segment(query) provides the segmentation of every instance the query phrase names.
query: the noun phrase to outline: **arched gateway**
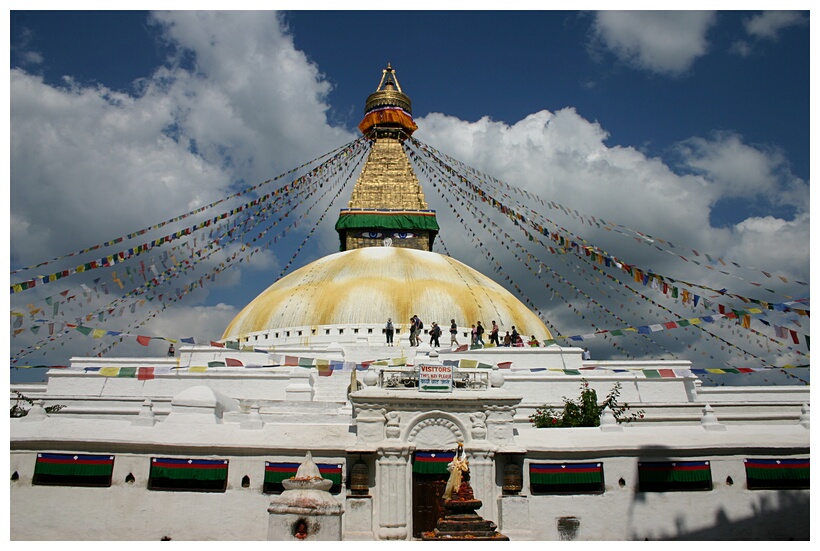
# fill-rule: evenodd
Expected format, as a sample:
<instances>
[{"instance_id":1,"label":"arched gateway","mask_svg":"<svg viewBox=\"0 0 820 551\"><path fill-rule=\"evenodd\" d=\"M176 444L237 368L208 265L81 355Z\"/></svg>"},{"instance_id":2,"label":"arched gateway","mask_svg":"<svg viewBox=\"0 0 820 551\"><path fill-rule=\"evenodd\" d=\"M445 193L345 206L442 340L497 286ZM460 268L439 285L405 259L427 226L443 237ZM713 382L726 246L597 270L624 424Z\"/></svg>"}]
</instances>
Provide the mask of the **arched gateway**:
<instances>
[{"instance_id":1,"label":"arched gateway","mask_svg":"<svg viewBox=\"0 0 820 551\"><path fill-rule=\"evenodd\" d=\"M356 444L347 452L367 454L375 472L375 486L379 489L373 503L374 532L379 539L408 539L435 527L435 522L440 516L440 499L447 476L446 466L459 442L464 443L470 460L473 490L484 504L480 512L487 518L496 518L496 475L506 455L521 453L513 441L513 417L520 398L509 394L499 388L486 388L479 392L426 393L415 390L395 390L374 385L351 394L357 438Z\"/></svg>"}]
</instances>

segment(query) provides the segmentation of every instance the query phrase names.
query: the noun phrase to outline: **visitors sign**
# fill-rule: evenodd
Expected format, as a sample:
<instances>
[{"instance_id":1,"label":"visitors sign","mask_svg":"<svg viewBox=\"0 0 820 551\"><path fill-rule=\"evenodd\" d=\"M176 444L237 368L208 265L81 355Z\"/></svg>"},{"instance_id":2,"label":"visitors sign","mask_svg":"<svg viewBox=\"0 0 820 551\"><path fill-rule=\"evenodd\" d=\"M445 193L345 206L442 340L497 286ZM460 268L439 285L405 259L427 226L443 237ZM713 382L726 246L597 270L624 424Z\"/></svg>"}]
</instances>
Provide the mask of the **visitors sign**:
<instances>
[{"instance_id":1,"label":"visitors sign","mask_svg":"<svg viewBox=\"0 0 820 551\"><path fill-rule=\"evenodd\" d=\"M453 388L453 367L444 365L419 365L419 390L426 392L452 392Z\"/></svg>"}]
</instances>

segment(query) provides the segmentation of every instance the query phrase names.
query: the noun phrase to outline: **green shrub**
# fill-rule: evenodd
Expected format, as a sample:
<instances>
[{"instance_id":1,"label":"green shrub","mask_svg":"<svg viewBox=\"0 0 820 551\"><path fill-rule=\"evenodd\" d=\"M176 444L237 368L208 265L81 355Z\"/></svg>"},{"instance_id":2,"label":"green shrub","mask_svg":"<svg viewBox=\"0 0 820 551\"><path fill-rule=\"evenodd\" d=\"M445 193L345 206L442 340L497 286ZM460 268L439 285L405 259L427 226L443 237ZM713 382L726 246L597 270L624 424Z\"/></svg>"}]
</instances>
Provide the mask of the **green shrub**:
<instances>
[{"instance_id":1,"label":"green shrub","mask_svg":"<svg viewBox=\"0 0 820 551\"><path fill-rule=\"evenodd\" d=\"M582 380L580 397L574 400L563 397L564 407L562 411L557 411L550 406L544 406L537 408L536 413L529 417L530 422L537 428L560 427L596 427L600 425L600 417L603 410L609 407L618 423L627 423L645 416L643 410L627 414L630 409L629 405L625 403L622 405L618 403L621 387L620 382L616 382L613 388L602 403L598 404L596 391L590 387L587 381Z\"/></svg>"}]
</instances>

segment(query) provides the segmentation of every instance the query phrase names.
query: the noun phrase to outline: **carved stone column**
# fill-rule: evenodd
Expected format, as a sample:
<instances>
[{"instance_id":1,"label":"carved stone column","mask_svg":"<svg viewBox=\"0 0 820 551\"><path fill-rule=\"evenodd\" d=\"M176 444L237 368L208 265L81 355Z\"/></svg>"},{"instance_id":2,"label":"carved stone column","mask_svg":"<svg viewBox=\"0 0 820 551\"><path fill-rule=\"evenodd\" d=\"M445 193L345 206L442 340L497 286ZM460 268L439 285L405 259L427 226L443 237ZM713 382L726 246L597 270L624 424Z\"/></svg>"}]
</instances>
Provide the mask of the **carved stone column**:
<instances>
[{"instance_id":1,"label":"carved stone column","mask_svg":"<svg viewBox=\"0 0 820 551\"><path fill-rule=\"evenodd\" d=\"M496 490L494 452L489 448L474 442L464 449L467 453L470 467L470 480L476 499L482 501L482 507L476 511L485 519L497 522L496 503L498 496Z\"/></svg>"},{"instance_id":2,"label":"carved stone column","mask_svg":"<svg viewBox=\"0 0 820 551\"><path fill-rule=\"evenodd\" d=\"M379 448L376 474L379 488L378 497L379 524L377 535L379 539L388 540L406 540L408 536L408 490L410 486L409 475L409 466L410 448L406 446Z\"/></svg>"}]
</instances>

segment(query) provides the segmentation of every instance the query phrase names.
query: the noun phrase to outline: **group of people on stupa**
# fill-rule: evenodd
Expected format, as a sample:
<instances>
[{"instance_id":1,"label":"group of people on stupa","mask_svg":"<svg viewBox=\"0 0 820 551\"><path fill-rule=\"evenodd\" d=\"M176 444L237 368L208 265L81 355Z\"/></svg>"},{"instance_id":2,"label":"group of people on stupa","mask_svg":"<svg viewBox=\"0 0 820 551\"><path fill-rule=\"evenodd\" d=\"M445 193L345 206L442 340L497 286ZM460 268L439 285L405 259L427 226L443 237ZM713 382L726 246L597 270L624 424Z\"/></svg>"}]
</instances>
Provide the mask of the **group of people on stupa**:
<instances>
[{"instance_id":1,"label":"group of people on stupa","mask_svg":"<svg viewBox=\"0 0 820 551\"><path fill-rule=\"evenodd\" d=\"M522 347L526 346L537 347L541 345L534 335L525 343L521 336L513 325L502 339L499 335L501 330L494 319L489 334L489 344L500 347ZM410 346L418 346L421 342L420 338L424 328L424 323L416 314L410 318L409 330L409 340ZM485 343L484 339L485 329L481 321L471 326L470 345L484 347ZM430 347L440 348L440 338L442 334L441 326L436 322L432 322L432 326L427 331ZM394 341L395 330L392 318L388 318L384 330L387 346L395 346ZM458 326L454 318L450 321L450 345L461 346L457 338Z\"/></svg>"}]
</instances>

